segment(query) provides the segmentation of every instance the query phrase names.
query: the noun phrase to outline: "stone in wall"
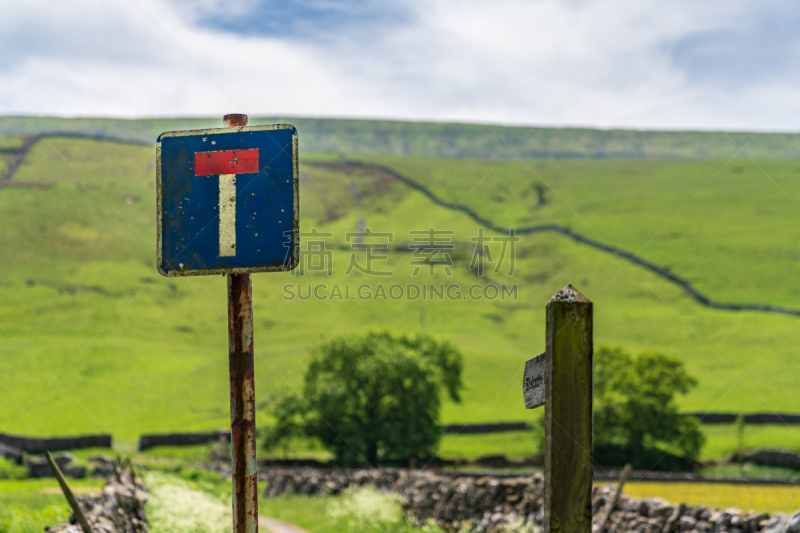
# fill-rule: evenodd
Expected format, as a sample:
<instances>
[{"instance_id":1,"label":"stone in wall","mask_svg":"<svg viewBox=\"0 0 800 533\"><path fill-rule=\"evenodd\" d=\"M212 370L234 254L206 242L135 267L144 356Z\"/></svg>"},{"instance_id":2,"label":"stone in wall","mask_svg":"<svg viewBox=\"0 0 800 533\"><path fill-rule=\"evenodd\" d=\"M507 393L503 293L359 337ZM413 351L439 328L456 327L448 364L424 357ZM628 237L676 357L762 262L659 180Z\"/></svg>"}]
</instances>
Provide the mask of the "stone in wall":
<instances>
[{"instance_id":1,"label":"stone in wall","mask_svg":"<svg viewBox=\"0 0 800 533\"><path fill-rule=\"evenodd\" d=\"M61 471L65 476L80 479L86 477L86 469L83 465L74 465L75 458L71 453L63 452L54 456L54 461ZM49 464L45 457L29 456L26 462L31 477L35 478L54 477Z\"/></svg>"},{"instance_id":2,"label":"stone in wall","mask_svg":"<svg viewBox=\"0 0 800 533\"><path fill-rule=\"evenodd\" d=\"M0 457L3 457L13 462L18 465L23 465L23 455L22 451L18 449L4 444L0 441Z\"/></svg>"}]
</instances>

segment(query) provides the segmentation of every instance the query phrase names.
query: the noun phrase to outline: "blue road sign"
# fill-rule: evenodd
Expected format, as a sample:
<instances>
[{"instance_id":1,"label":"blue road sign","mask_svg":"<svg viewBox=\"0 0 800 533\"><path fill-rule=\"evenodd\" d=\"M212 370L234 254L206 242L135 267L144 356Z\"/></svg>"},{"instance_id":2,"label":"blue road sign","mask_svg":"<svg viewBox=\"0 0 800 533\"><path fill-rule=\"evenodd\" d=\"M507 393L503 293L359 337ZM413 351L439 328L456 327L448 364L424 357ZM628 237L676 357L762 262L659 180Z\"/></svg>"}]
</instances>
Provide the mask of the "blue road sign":
<instances>
[{"instance_id":1,"label":"blue road sign","mask_svg":"<svg viewBox=\"0 0 800 533\"><path fill-rule=\"evenodd\" d=\"M157 144L157 185L158 271L165 276L228 274L292 270L298 263L298 143L296 130L291 124L167 132L160 135Z\"/></svg>"}]
</instances>

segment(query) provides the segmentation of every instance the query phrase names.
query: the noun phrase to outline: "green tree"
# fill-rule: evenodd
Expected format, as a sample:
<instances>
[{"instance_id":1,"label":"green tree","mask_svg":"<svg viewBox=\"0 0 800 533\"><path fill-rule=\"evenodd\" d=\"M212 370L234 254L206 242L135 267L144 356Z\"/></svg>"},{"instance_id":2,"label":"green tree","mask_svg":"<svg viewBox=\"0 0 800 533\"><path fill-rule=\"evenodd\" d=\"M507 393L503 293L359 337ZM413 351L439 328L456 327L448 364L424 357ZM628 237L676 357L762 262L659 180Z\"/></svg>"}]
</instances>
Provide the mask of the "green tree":
<instances>
[{"instance_id":1,"label":"green tree","mask_svg":"<svg viewBox=\"0 0 800 533\"><path fill-rule=\"evenodd\" d=\"M596 446L622 449L635 461L645 462L663 457L663 450L667 450L689 461L695 461L705 440L696 418L679 416L675 399L678 394L685 394L697 385L697 381L685 369L682 361L654 352L645 352L634 358L619 348L600 347L594 354L594 435Z\"/></svg>"},{"instance_id":2,"label":"green tree","mask_svg":"<svg viewBox=\"0 0 800 533\"><path fill-rule=\"evenodd\" d=\"M745 428L746 428L744 416L743 414L739 414L735 421L735 426L737 434L737 452L744 451L745 447Z\"/></svg>"},{"instance_id":3,"label":"green tree","mask_svg":"<svg viewBox=\"0 0 800 533\"><path fill-rule=\"evenodd\" d=\"M305 374L301 394L283 393L275 402L273 411L276 422L266 433L266 448L272 448L300 435L315 438L335 454L338 464L398 462L429 458L435 454L441 435L440 420L441 390L454 401L460 401L462 356L453 344L426 334L398 334L383 330L341 336L325 342L317 349Z\"/></svg>"},{"instance_id":4,"label":"green tree","mask_svg":"<svg viewBox=\"0 0 800 533\"><path fill-rule=\"evenodd\" d=\"M539 207L544 206L547 200L546 199L547 187L543 183L539 182L533 182L532 186L536 193L537 197L537 206Z\"/></svg>"}]
</instances>

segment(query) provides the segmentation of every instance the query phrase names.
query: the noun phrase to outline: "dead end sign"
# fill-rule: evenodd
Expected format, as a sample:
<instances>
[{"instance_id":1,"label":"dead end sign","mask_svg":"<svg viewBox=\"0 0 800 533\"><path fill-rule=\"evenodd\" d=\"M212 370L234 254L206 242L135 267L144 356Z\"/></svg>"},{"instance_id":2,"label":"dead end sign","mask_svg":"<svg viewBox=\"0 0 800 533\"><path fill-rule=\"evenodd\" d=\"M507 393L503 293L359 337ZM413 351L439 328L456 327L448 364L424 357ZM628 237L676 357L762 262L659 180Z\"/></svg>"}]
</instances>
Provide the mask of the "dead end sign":
<instances>
[{"instance_id":1,"label":"dead end sign","mask_svg":"<svg viewBox=\"0 0 800 533\"><path fill-rule=\"evenodd\" d=\"M160 135L157 145L158 271L165 276L228 274L291 270L298 262L298 158L297 131L292 125L275 125L210 129L169 132Z\"/></svg>"}]
</instances>

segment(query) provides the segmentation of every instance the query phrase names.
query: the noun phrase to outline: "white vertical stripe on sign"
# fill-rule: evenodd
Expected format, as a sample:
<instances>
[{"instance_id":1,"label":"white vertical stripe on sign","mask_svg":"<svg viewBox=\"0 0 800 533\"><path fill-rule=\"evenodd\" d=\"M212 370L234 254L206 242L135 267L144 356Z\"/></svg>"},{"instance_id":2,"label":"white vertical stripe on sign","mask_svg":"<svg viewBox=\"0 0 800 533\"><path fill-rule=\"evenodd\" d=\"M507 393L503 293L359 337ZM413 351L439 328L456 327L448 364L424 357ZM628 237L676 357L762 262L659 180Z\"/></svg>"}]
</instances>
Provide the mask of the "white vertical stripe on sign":
<instances>
[{"instance_id":1,"label":"white vertical stripe on sign","mask_svg":"<svg viewBox=\"0 0 800 533\"><path fill-rule=\"evenodd\" d=\"M219 174L219 257L228 257L236 255L236 174Z\"/></svg>"}]
</instances>

